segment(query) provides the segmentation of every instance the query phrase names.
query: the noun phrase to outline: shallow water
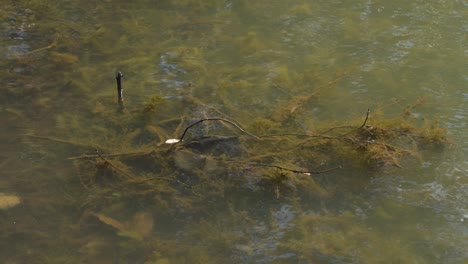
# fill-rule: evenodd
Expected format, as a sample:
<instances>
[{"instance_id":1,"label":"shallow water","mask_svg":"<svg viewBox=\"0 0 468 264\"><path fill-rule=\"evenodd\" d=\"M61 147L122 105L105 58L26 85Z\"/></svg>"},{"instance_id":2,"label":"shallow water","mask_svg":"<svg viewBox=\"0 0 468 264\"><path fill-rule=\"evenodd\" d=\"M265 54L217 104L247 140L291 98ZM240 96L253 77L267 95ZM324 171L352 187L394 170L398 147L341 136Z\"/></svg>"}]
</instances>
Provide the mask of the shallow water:
<instances>
[{"instance_id":1,"label":"shallow water","mask_svg":"<svg viewBox=\"0 0 468 264\"><path fill-rule=\"evenodd\" d=\"M462 263L468 260L468 217L467 106L468 100L466 67L467 1L210 1L83 1L79 3L32 0L4 4L0 9L2 87L0 114L0 194L20 197L21 204L0 210L0 257L10 263L409 263ZM189 133L192 138L212 133L218 136L236 137L235 144L221 143L197 152L180 152L171 159L156 150L168 148L163 143L166 139L179 137L186 126L202 118L219 117L233 120L257 132L303 133L341 125L360 125L368 108L372 109L368 125L380 118L398 116L408 108L410 117L417 124L435 122L447 130L451 143L443 148L421 148L421 161L403 160L402 168L364 169L350 163L340 169L307 178L302 174L286 174L286 180L266 181L263 174L272 172L238 164L236 168L225 168L221 160L262 155L262 147L272 149L274 144L287 144L286 140L260 145L234 127L216 122L205 122ZM316 171L336 166L341 158L325 157L316 161L272 159L270 163L287 167L313 165ZM123 72L125 110L119 112L114 75L119 70ZM318 91L316 98L302 99ZM123 156L99 156L95 152Z\"/></svg>"}]
</instances>

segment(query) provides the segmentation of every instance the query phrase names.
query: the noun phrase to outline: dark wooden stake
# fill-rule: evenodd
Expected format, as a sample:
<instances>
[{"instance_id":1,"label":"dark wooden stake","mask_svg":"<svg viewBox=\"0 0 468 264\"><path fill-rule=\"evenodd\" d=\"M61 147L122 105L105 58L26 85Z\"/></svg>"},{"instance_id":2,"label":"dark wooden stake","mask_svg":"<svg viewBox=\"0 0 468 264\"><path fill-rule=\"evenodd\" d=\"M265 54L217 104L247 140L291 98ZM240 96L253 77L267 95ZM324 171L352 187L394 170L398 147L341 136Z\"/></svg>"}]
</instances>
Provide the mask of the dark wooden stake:
<instances>
[{"instance_id":1,"label":"dark wooden stake","mask_svg":"<svg viewBox=\"0 0 468 264\"><path fill-rule=\"evenodd\" d=\"M366 117L363 123L359 128L364 128L362 127L366 126L366 124L368 120L370 112L370 108L368 108L367 112Z\"/></svg>"},{"instance_id":2,"label":"dark wooden stake","mask_svg":"<svg viewBox=\"0 0 468 264\"><path fill-rule=\"evenodd\" d=\"M118 71L116 76L117 86L118 98L118 102L120 107L123 108L124 104L123 93L122 83L121 80L123 76L123 74L119 71Z\"/></svg>"}]
</instances>

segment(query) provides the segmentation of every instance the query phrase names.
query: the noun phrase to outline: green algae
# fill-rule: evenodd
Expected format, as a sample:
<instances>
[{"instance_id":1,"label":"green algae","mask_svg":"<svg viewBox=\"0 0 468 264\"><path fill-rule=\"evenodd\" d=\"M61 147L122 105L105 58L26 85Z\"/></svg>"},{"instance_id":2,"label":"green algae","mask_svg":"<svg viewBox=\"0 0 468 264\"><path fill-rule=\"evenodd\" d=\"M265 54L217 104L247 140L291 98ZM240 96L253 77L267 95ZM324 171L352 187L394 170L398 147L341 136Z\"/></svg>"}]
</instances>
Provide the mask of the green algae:
<instances>
[{"instance_id":1,"label":"green algae","mask_svg":"<svg viewBox=\"0 0 468 264\"><path fill-rule=\"evenodd\" d=\"M285 235L285 242L281 244L284 250L290 250L299 254L306 261L314 262L317 261L332 261L344 260L353 262L356 261L366 263L371 263L379 260L382 256L387 260L393 262L401 262L414 261L417 263L423 263L427 260L411 252L411 245L399 242L399 238L390 235L383 239L380 237L379 230L371 230L357 217L350 212L345 212L340 215L321 214L304 216L297 219L297 226L293 227L290 234Z\"/></svg>"},{"instance_id":2,"label":"green algae","mask_svg":"<svg viewBox=\"0 0 468 264\"><path fill-rule=\"evenodd\" d=\"M32 244L31 255L49 263L115 261L158 263L225 263L260 258L255 252L271 253L294 252L302 260L315 262L323 256L331 258L340 256L365 263L375 263L384 258L395 262L424 261L408 244L397 244L398 236L383 242L380 231L368 230L367 223L349 211L342 213L328 212L322 205L331 206L335 201L361 191L372 177L393 166L404 168L409 156L421 161L421 152L431 146L447 147L446 131L435 122L418 120L411 115L415 107L394 107L395 115L372 112L368 121L364 111L367 106L358 106L360 113L337 121L320 114L320 109L340 108L335 98L341 98L340 87L355 74L353 63L340 60L334 42L316 34L319 45L296 62L283 58L295 55L293 50L275 51L281 45L268 38L279 36L280 32L264 32L255 27L234 31L249 11L252 19L267 24L271 16L257 11L271 8L270 2L240 3L240 10L228 11L215 1L176 1L155 3L154 13L145 8L148 1L137 2L135 7L119 1L110 8L110 3L75 5L69 8L45 1L28 1L17 4L33 10L27 23L36 23L34 33L43 36L27 55L2 63L2 67L39 68L54 74L44 75L34 70L27 74L11 71L3 78L15 81L15 86L8 86L1 102L9 102L8 98L20 98L1 110L29 122L45 121L39 127L30 129L29 138L22 143L36 163L18 172L25 178L17 180L16 187L37 184L42 188L20 187L26 198L22 215L33 212L32 216L23 218L20 230ZM169 150L166 139L179 137L184 128L198 120L216 116L234 119L253 134L260 136L258 140L218 124L200 126L188 139L197 141L202 137L228 136L237 139L226 144L221 142L199 149L185 145ZM260 235L248 229L253 224L275 230L279 225L273 214L283 202L306 214L298 216L284 238L277 237L280 247L269 250L252 246L250 240ZM142 208L154 215L155 233L142 239L119 235L114 228L89 217L89 210L105 213L119 219L132 219ZM300 22L321 12L320 8L301 3L282 9ZM116 69L124 72L125 112L118 112L113 75ZM1 246L6 249L18 233L9 218L1 218L6 229ZM399 86L389 70L376 70L371 73L385 87ZM384 222L395 218L383 207L376 210L369 221ZM98 13L99 18L90 15L83 25L68 17L90 11ZM366 36L345 27L345 37L366 41ZM338 166L343 168L327 173L310 175L293 171L321 171ZM36 230L35 216L41 224L52 218L51 223ZM220 20L212 13L221 12L229 21ZM24 252L27 248L17 245L12 252ZM52 18L62 21L58 27L52 26ZM231 30L236 33L231 37L219 32ZM220 43L225 51L210 49ZM318 208L324 214L305 213ZM382 28L389 28L388 21L382 20ZM15 259L14 254L7 254L9 260ZM358 247L361 256L353 255ZM10 161L17 167L22 162Z\"/></svg>"}]
</instances>

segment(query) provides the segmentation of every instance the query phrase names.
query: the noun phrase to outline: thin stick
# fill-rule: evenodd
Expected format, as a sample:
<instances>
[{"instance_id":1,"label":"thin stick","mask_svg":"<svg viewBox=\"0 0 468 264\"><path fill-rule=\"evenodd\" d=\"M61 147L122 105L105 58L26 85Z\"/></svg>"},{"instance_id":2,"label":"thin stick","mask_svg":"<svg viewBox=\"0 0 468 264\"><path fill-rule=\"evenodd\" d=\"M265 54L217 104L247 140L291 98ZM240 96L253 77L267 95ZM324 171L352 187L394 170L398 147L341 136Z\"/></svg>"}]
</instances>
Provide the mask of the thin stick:
<instances>
[{"instance_id":1,"label":"thin stick","mask_svg":"<svg viewBox=\"0 0 468 264\"><path fill-rule=\"evenodd\" d=\"M330 132L331 132L336 129L344 129L346 128L353 129L357 128L354 126L340 126L336 127L333 127L328 129L324 131L317 135L324 135Z\"/></svg>"},{"instance_id":2,"label":"thin stick","mask_svg":"<svg viewBox=\"0 0 468 264\"><path fill-rule=\"evenodd\" d=\"M288 136L301 137L309 137L312 135L307 134L291 133L283 133L279 134L266 134L258 136L261 138L280 137Z\"/></svg>"},{"instance_id":3,"label":"thin stick","mask_svg":"<svg viewBox=\"0 0 468 264\"><path fill-rule=\"evenodd\" d=\"M307 175L318 174L320 174L328 172L339 169L343 168L340 166L328 169L321 171L310 171L296 170L283 167L275 165L264 164L260 163L255 163L239 161L228 160L227 162L234 163L242 164L246 165L262 167L267 167L274 168L291 172L296 173Z\"/></svg>"},{"instance_id":4,"label":"thin stick","mask_svg":"<svg viewBox=\"0 0 468 264\"><path fill-rule=\"evenodd\" d=\"M69 141L61 139L51 137L35 135L27 134L26 137L30 137L30 138L46 140L58 143L66 144L78 147L83 147L93 149L95 149L96 146L89 145L84 143Z\"/></svg>"},{"instance_id":5,"label":"thin stick","mask_svg":"<svg viewBox=\"0 0 468 264\"><path fill-rule=\"evenodd\" d=\"M121 110L124 106L123 91L121 79L122 79L123 75L120 71L118 71L116 76L117 86L118 98L118 102Z\"/></svg>"},{"instance_id":6,"label":"thin stick","mask_svg":"<svg viewBox=\"0 0 468 264\"><path fill-rule=\"evenodd\" d=\"M27 55L44 50L53 48L57 46L58 38L57 34L53 39L51 43L47 46L40 48L34 50L26 53L24 54Z\"/></svg>"},{"instance_id":7,"label":"thin stick","mask_svg":"<svg viewBox=\"0 0 468 264\"><path fill-rule=\"evenodd\" d=\"M141 156L149 155L153 152L146 152L140 151L142 152L132 152L124 153L106 154L102 154L90 155L88 154L66 158L69 160L88 159L90 159L100 157L114 157L133 156L138 156L143 155Z\"/></svg>"},{"instance_id":8,"label":"thin stick","mask_svg":"<svg viewBox=\"0 0 468 264\"><path fill-rule=\"evenodd\" d=\"M368 120L370 112L370 108L368 108L366 115L366 117L362 125L356 129L358 130L362 129L365 125L366 127L366 124ZM352 130L344 134L340 135L340 137L343 137L348 135L354 132L355 131L357 130Z\"/></svg>"},{"instance_id":9,"label":"thin stick","mask_svg":"<svg viewBox=\"0 0 468 264\"><path fill-rule=\"evenodd\" d=\"M203 122L208 121L222 121L230 124L234 126L242 132L248 135L257 139L261 139L259 137L248 132L242 128L237 124L234 122L224 118L204 118L192 124L185 128L185 129L182 135L178 140L177 142L171 145L167 151L168 152L170 152L173 148L175 146L182 141L189 129Z\"/></svg>"},{"instance_id":10,"label":"thin stick","mask_svg":"<svg viewBox=\"0 0 468 264\"><path fill-rule=\"evenodd\" d=\"M368 108L367 112L366 117L363 123L359 128L363 128L366 124L366 123L368 120L369 115L370 113L370 109Z\"/></svg>"},{"instance_id":11,"label":"thin stick","mask_svg":"<svg viewBox=\"0 0 468 264\"><path fill-rule=\"evenodd\" d=\"M338 137L330 136L313 135L309 135L310 139L308 139L296 145L296 147L299 147L313 140L318 138L319 139L333 140L346 141L353 143L356 141L352 138L346 137L343 136L345 135L337 136Z\"/></svg>"},{"instance_id":12,"label":"thin stick","mask_svg":"<svg viewBox=\"0 0 468 264\"><path fill-rule=\"evenodd\" d=\"M193 124L188 126L184 131L182 135L179 139L179 141L182 141L187 132L190 128L199 124L206 121L223 121L228 123L234 126L240 130L242 132L248 135L257 139L259 139L259 137L248 132L239 126L239 125L232 121L222 118L206 118L198 121Z\"/></svg>"}]
</instances>

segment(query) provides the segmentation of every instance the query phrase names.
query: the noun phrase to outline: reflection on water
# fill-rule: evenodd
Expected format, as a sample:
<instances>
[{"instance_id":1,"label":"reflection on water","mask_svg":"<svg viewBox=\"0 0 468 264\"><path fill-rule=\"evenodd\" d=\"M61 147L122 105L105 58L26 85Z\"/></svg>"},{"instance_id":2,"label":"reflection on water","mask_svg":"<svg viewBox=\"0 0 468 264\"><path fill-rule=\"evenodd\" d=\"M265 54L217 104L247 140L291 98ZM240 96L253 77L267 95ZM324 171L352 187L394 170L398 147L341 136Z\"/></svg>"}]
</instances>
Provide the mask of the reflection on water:
<instances>
[{"instance_id":1,"label":"reflection on water","mask_svg":"<svg viewBox=\"0 0 468 264\"><path fill-rule=\"evenodd\" d=\"M1 257L10 263L292 263L461 263L467 260L468 185L467 108L465 46L468 25L463 12L467 4L462 1L325 1L314 3L301 0L279 1L89 1L62 4L51 1L17 1L5 4L0 10L2 89L0 97L0 169L0 199ZM186 138L199 147L171 156L162 150L166 139L178 137L186 126L202 118L221 117L235 120L257 134L315 132L327 127L361 123L367 107L373 109L368 125L374 125L379 117L398 116L404 111L418 124L430 127L434 119L447 130L453 145L443 148L417 145L416 139L393 143L412 149L420 149L421 161L404 160L401 168L365 169L351 158L343 169L311 177L298 173L289 173L268 167L259 169L249 164L226 165L227 160L249 157L287 168L297 167L330 168L343 159L336 153L331 157L318 147L312 161L307 159L308 152L286 152L282 146L291 143L292 139L258 143L231 126L219 122L205 123L189 132ZM124 73L125 109L123 114L117 111L114 74L117 69ZM211 145L205 145L198 137L207 134L227 137L208 138ZM284 160L261 149L284 151Z\"/></svg>"}]
</instances>

